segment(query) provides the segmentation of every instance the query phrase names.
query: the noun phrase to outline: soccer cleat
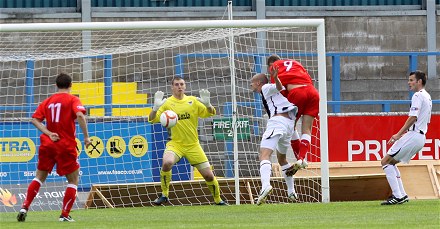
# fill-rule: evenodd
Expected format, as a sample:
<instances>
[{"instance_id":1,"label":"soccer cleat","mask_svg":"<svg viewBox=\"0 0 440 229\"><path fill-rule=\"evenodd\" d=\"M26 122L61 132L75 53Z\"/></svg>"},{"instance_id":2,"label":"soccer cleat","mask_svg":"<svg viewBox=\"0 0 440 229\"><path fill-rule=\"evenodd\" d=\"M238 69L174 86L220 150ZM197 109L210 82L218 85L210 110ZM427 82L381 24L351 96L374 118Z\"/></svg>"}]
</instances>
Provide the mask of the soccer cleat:
<instances>
[{"instance_id":1,"label":"soccer cleat","mask_svg":"<svg viewBox=\"0 0 440 229\"><path fill-rule=\"evenodd\" d=\"M267 197L272 191L273 187L269 185L269 186L266 187L260 194L258 198L256 203L258 206L264 204L266 201Z\"/></svg>"},{"instance_id":2,"label":"soccer cleat","mask_svg":"<svg viewBox=\"0 0 440 229\"><path fill-rule=\"evenodd\" d=\"M297 161L296 164L297 164L299 168L304 169L307 167L308 167L308 163L307 163L306 159L301 159Z\"/></svg>"},{"instance_id":3,"label":"soccer cleat","mask_svg":"<svg viewBox=\"0 0 440 229\"><path fill-rule=\"evenodd\" d=\"M409 198L408 195L404 195L406 196L402 197L400 202L398 203L401 204L402 204L406 202L409 202Z\"/></svg>"},{"instance_id":4,"label":"soccer cleat","mask_svg":"<svg viewBox=\"0 0 440 229\"><path fill-rule=\"evenodd\" d=\"M168 202L168 197L162 195L155 200L153 202L154 205L158 205L158 206Z\"/></svg>"},{"instance_id":5,"label":"soccer cleat","mask_svg":"<svg viewBox=\"0 0 440 229\"><path fill-rule=\"evenodd\" d=\"M299 166L298 168L295 164L293 165L287 169L286 168L285 174L286 172L286 176L292 176L296 174L299 169Z\"/></svg>"},{"instance_id":6,"label":"soccer cleat","mask_svg":"<svg viewBox=\"0 0 440 229\"><path fill-rule=\"evenodd\" d=\"M293 192L289 194L288 197L291 201L295 201L299 198L298 197L297 193Z\"/></svg>"},{"instance_id":7,"label":"soccer cleat","mask_svg":"<svg viewBox=\"0 0 440 229\"><path fill-rule=\"evenodd\" d=\"M391 196L385 201L380 204L383 205L393 205L403 203L404 196L403 198L398 198L393 195Z\"/></svg>"},{"instance_id":8,"label":"soccer cleat","mask_svg":"<svg viewBox=\"0 0 440 229\"><path fill-rule=\"evenodd\" d=\"M308 165L307 161L304 159L299 159L290 167L286 170L286 175L288 176L292 176L296 174L298 170L306 168Z\"/></svg>"},{"instance_id":9,"label":"soccer cleat","mask_svg":"<svg viewBox=\"0 0 440 229\"><path fill-rule=\"evenodd\" d=\"M222 200L220 202L216 203L216 205L223 206L228 206L230 205L226 202Z\"/></svg>"},{"instance_id":10,"label":"soccer cleat","mask_svg":"<svg viewBox=\"0 0 440 229\"><path fill-rule=\"evenodd\" d=\"M27 210L23 208L21 209L20 210L17 216L17 221L20 222L25 222L25 221L27 214Z\"/></svg>"},{"instance_id":11,"label":"soccer cleat","mask_svg":"<svg viewBox=\"0 0 440 229\"><path fill-rule=\"evenodd\" d=\"M59 218L59 222L75 222L75 219L74 221L70 215L66 217L65 217L61 215Z\"/></svg>"}]
</instances>

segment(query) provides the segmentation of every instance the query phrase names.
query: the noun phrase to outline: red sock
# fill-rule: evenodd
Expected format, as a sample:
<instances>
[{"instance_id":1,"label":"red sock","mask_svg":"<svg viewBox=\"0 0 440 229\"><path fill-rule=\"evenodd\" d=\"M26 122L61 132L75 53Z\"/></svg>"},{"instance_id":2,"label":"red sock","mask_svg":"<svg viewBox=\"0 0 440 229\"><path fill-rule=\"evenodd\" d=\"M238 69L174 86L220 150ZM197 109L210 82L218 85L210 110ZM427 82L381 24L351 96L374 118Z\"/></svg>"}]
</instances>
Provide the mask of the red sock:
<instances>
[{"instance_id":1,"label":"red sock","mask_svg":"<svg viewBox=\"0 0 440 229\"><path fill-rule=\"evenodd\" d=\"M68 217L71 209L76 198L77 188L77 186L76 185L68 184L66 189L65 194L63 201L63 206L61 215L64 217Z\"/></svg>"},{"instance_id":2,"label":"red sock","mask_svg":"<svg viewBox=\"0 0 440 229\"><path fill-rule=\"evenodd\" d=\"M294 140L291 140L291 146L294 154L297 159L298 159L300 150L300 140L298 139Z\"/></svg>"},{"instance_id":3,"label":"red sock","mask_svg":"<svg viewBox=\"0 0 440 229\"><path fill-rule=\"evenodd\" d=\"M298 159L302 159L306 158L307 153L310 152L310 143L309 141L305 139L301 139L301 141L299 153L299 157L301 157Z\"/></svg>"},{"instance_id":4,"label":"red sock","mask_svg":"<svg viewBox=\"0 0 440 229\"><path fill-rule=\"evenodd\" d=\"M27 194L24 202L23 203L22 208L27 209L25 210L29 209L30 206L33 200L36 196L38 193L41 186L41 181L35 178L29 185L27 190Z\"/></svg>"}]
</instances>

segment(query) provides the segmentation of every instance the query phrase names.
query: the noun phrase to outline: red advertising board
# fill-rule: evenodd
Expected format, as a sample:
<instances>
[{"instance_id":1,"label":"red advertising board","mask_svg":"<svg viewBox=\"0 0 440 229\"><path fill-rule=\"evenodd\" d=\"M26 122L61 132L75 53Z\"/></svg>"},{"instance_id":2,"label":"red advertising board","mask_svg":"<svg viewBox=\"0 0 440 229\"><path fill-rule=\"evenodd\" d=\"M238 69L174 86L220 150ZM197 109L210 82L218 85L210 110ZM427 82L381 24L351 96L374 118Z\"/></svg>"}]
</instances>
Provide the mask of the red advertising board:
<instances>
[{"instance_id":1,"label":"red advertising board","mask_svg":"<svg viewBox=\"0 0 440 229\"><path fill-rule=\"evenodd\" d=\"M394 115L390 116L372 115L365 115L361 116L328 116L328 134L329 162L335 162L358 161L379 161L391 146L386 144L392 135L398 132L405 122L408 117L407 115ZM440 115L432 115L426 136L426 142L424 147L420 152L416 154L413 160L439 160L440 136Z\"/></svg>"}]
</instances>

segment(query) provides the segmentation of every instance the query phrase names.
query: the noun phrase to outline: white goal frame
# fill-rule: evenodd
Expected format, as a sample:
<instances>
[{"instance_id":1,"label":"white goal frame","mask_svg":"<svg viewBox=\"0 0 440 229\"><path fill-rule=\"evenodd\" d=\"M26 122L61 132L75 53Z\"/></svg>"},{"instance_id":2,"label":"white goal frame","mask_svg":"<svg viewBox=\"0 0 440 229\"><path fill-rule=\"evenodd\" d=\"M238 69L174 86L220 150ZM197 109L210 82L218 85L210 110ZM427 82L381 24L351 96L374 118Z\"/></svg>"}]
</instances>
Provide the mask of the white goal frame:
<instances>
[{"instance_id":1,"label":"white goal frame","mask_svg":"<svg viewBox=\"0 0 440 229\"><path fill-rule=\"evenodd\" d=\"M252 28L275 27L312 27L316 28L317 38L317 44L318 76L319 84L318 88L320 96L319 108L320 110L319 116L320 122L320 146L322 202L326 203L330 201L329 171L328 156L328 135L327 104L326 73L325 29L324 19L266 19L262 20L205 20L183 21L138 21L116 22L97 22L75 23L42 23L20 24L0 24L0 32L23 32L46 31L69 31L116 30L135 30L158 29L176 29L199 28L238 28L243 27ZM239 189L236 187L236 204L240 203ZM233 114L235 114L237 104L233 104ZM236 176L235 179L238 180L238 172L235 172ZM235 118L233 118L233 127L234 123ZM234 160L236 164L239 161ZM236 131L233 132L236 136Z\"/></svg>"}]
</instances>

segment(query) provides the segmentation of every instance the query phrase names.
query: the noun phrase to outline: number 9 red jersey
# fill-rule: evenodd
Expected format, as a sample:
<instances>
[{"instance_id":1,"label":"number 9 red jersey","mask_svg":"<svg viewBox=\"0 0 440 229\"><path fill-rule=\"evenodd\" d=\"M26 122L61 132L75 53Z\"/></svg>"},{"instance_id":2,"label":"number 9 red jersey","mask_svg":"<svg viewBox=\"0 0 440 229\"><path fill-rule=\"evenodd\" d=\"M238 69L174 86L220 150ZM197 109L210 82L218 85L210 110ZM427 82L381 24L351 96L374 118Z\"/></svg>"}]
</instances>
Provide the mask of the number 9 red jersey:
<instances>
[{"instance_id":1,"label":"number 9 red jersey","mask_svg":"<svg viewBox=\"0 0 440 229\"><path fill-rule=\"evenodd\" d=\"M270 68L271 73L274 67L278 67L278 76L283 86L286 86L287 84L302 85L313 85L311 77L302 65L302 64L297 61L288 59L284 60L279 60L274 62ZM271 79L271 83L274 83L273 79Z\"/></svg>"}]
</instances>

